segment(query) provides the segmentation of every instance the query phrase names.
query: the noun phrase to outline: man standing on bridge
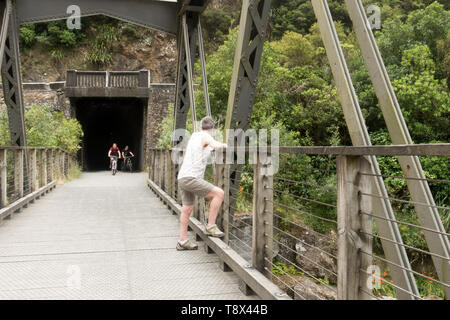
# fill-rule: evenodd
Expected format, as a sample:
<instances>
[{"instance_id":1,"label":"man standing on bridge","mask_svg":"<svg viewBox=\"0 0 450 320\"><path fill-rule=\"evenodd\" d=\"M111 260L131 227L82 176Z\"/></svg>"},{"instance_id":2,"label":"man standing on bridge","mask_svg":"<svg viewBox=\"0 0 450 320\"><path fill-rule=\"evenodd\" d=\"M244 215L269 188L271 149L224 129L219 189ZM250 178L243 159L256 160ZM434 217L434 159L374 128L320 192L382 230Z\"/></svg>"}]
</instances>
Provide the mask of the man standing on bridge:
<instances>
[{"instance_id":1,"label":"man standing on bridge","mask_svg":"<svg viewBox=\"0 0 450 320\"><path fill-rule=\"evenodd\" d=\"M178 181L181 191L182 206L180 220L180 239L176 247L177 250L197 250L199 245L187 239L187 235L189 219L192 213L195 196L204 197L211 200L210 204L208 220L206 227L206 233L210 236L222 238L225 234L217 227L216 222L217 215L224 198L224 191L208 182L203 179L208 159L212 150L227 148L226 144L218 142L212 137L215 123L211 117L206 117L201 120L201 131L192 134L187 146L185 153L184 160L178 175Z\"/></svg>"}]
</instances>

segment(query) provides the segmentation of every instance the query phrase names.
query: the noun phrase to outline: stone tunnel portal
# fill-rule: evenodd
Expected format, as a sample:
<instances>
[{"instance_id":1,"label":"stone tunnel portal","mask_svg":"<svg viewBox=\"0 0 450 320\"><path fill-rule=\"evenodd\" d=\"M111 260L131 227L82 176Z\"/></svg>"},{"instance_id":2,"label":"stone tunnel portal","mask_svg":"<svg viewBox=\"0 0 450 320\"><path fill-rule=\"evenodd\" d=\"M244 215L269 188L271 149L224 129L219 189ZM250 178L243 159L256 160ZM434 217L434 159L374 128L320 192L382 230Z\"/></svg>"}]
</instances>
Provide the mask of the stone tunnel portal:
<instances>
[{"instance_id":1,"label":"stone tunnel portal","mask_svg":"<svg viewBox=\"0 0 450 320\"><path fill-rule=\"evenodd\" d=\"M92 171L97 170L107 170L109 165L109 160L107 154L109 149L113 143L117 143L121 151L127 144L135 156L133 163L133 167L139 171L143 168L145 132L144 127L144 117L146 110L147 100L135 98L80 98L73 101L77 118L80 122L84 130L83 145L81 152L81 158L84 170Z\"/></svg>"}]
</instances>

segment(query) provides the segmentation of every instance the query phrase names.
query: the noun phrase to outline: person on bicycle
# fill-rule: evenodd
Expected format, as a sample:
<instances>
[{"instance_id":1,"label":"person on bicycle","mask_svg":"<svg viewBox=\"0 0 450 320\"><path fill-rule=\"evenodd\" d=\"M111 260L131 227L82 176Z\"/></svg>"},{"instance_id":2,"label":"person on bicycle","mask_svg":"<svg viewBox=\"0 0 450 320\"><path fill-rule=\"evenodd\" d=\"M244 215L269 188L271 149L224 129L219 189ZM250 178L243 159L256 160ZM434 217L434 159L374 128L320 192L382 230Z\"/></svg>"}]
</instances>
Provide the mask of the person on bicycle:
<instances>
[{"instance_id":1,"label":"person on bicycle","mask_svg":"<svg viewBox=\"0 0 450 320\"><path fill-rule=\"evenodd\" d=\"M123 161L122 169L123 168L127 165L126 164L127 159L136 156L131 152L133 151L129 150L129 146L127 145L126 145L122 153Z\"/></svg>"},{"instance_id":2,"label":"person on bicycle","mask_svg":"<svg viewBox=\"0 0 450 320\"><path fill-rule=\"evenodd\" d=\"M110 159L110 168L111 168L113 157L116 157L116 160L121 158L121 153L116 143L113 143L112 147L109 149L108 156Z\"/></svg>"}]
</instances>

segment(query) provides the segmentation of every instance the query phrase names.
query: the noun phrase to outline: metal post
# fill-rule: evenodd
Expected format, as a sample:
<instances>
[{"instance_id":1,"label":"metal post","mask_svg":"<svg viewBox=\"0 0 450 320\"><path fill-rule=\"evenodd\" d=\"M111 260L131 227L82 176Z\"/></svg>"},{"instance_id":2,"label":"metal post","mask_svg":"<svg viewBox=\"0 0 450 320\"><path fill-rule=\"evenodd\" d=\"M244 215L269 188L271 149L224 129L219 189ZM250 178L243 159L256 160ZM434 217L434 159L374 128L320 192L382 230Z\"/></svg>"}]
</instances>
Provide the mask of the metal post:
<instances>
[{"instance_id":1,"label":"metal post","mask_svg":"<svg viewBox=\"0 0 450 320\"><path fill-rule=\"evenodd\" d=\"M312 0L313 9L317 18L320 30L342 106L352 142L356 146L371 146L370 138L353 85L330 11L326 0ZM410 269L410 263L405 249L401 244L403 243L398 226L395 222L395 216L391 204L388 199L388 194L375 156L369 157L372 165L372 169L371 173L377 174L373 179L374 183L374 193L381 196L374 203L374 210L375 214L386 219L374 219L379 229L380 235L393 241L381 241L387 258L406 269ZM405 290L397 290L397 294L400 299L415 299L413 295L419 295L416 283L412 274L407 272L403 269L392 269L391 271L394 282ZM413 293L408 295L407 291Z\"/></svg>"},{"instance_id":2,"label":"metal post","mask_svg":"<svg viewBox=\"0 0 450 320\"><path fill-rule=\"evenodd\" d=\"M1 186L0 195L1 195L0 200L0 207L5 207L7 204L7 153L6 149L0 149L0 182Z\"/></svg>"},{"instance_id":3,"label":"metal post","mask_svg":"<svg viewBox=\"0 0 450 320\"><path fill-rule=\"evenodd\" d=\"M371 79L393 144L405 145L413 143L399 104L387 72L375 38L369 26L363 4L360 0L346 0L346 4L353 23L356 36L360 46L363 57ZM438 210L432 207L435 203L424 173L419 158L414 156L398 157L404 176L410 178L415 178L406 180L411 197L414 202L427 204L430 206L416 205L415 208L421 225L429 229L435 230L442 233L423 231L430 251L447 258L447 261L435 256L431 257L440 280L446 283L450 283L450 243L448 237L444 236L445 231ZM443 287L447 297L450 298L450 288Z\"/></svg>"},{"instance_id":4,"label":"metal post","mask_svg":"<svg viewBox=\"0 0 450 320\"><path fill-rule=\"evenodd\" d=\"M17 146L26 146L26 134L24 118L24 108L22 86L20 58L19 41L19 26L16 19L16 1L12 0L8 22L8 30L6 36L1 72L2 76L5 103L7 106L10 131L12 145Z\"/></svg>"},{"instance_id":5,"label":"metal post","mask_svg":"<svg viewBox=\"0 0 450 320\"><path fill-rule=\"evenodd\" d=\"M252 258L253 267L263 273L269 278L271 278L271 265L265 260L268 259L272 263L273 249L273 174L269 172L268 168L271 163L271 156L267 156L267 161L263 161L258 152L256 164L254 166L253 204Z\"/></svg>"},{"instance_id":6,"label":"metal post","mask_svg":"<svg viewBox=\"0 0 450 320\"><path fill-rule=\"evenodd\" d=\"M255 96L264 42L267 37L267 30L269 19L271 0L243 0L236 51L228 101L225 129L240 129L245 130L249 127ZM230 169L229 175L230 181L230 193L234 197L230 199L230 205L234 207L234 202L240 183L240 170L241 166L237 164L233 164ZM233 139L240 140L240 135L245 134L242 132L235 137L226 137L229 145L233 145Z\"/></svg>"},{"instance_id":7,"label":"metal post","mask_svg":"<svg viewBox=\"0 0 450 320\"><path fill-rule=\"evenodd\" d=\"M188 70L193 70L194 64L194 60L197 42L197 25L199 17L199 13L193 12L183 13L180 23L177 45L178 47L178 61L176 97L174 112L174 125L173 130L179 135L172 138L175 140L173 142L174 146L180 145L184 138L184 132L176 131L178 129L185 129L187 117L191 105L191 91L193 87L192 77L189 77Z\"/></svg>"},{"instance_id":8,"label":"metal post","mask_svg":"<svg viewBox=\"0 0 450 320\"><path fill-rule=\"evenodd\" d=\"M372 219L365 215L360 214L361 211L371 210L370 206L371 201L366 200L361 202L360 192L370 192L371 180L369 177L361 175L361 172L370 172L370 162L363 157L351 156L339 156L337 160L338 232L338 287L337 296L338 300L357 300L370 299L371 297L358 288L366 286L366 276L361 276L361 269L366 270L372 263L370 258L368 259L366 254L361 254L361 250L367 253L372 253L372 242L370 237L365 234L361 234L360 230L368 233L372 233ZM371 291L367 289L364 291Z\"/></svg>"},{"instance_id":9,"label":"metal post","mask_svg":"<svg viewBox=\"0 0 450 320\"><path fill-rule=\"evenodd\" d=\"M199 18L197 27L198 31L198 36L199 48L200 58L202 73L202 77L204 94L206 113L207 116L211 116L211 111L209 95L206 66L206 62L203 43L203 38L201 24L200 20Z\"/></svg>"},{"instance_id":10,"label":"metal post","mask_svg":"<svg viewBox=\"0 0 450 320\"><path fill-rule=\"evenodd\" d=\"M5 44L7 36L11 7L11 1L9 0L4 0L0 1L0 26L1 30L0 35L0 61L3 61Z\"/></svg>"},{"instance_id":11,"label":"metal post","mask_svg":"<svg viewBox=\"0 0 450 320\"><path fill-rule=\"evenodd\" d=\"M191 54L190 49L190 45L189 32L186 20L186 12L182 18L182 25L183 33L184 47L186 58L187 63L186 64L187 78L188 90L189 102L192 109L193 124L194 132L197 131L197 121L195 103L194 89L193 70L193 64L194 60L191 58L195 56Z\"/></svg>"},{"instance_id":12,"label":"metal post","mask_svg":"<svg viewBox=\"0 0 450 320\"><path fill-rule=\"evenodd\" d=\"M33 192L37 190L36 181L36 177L37 173L36 168L36 148L32 148L28 150L29 170L29 187L31 192Z\"/></svg>"}]
</instances>

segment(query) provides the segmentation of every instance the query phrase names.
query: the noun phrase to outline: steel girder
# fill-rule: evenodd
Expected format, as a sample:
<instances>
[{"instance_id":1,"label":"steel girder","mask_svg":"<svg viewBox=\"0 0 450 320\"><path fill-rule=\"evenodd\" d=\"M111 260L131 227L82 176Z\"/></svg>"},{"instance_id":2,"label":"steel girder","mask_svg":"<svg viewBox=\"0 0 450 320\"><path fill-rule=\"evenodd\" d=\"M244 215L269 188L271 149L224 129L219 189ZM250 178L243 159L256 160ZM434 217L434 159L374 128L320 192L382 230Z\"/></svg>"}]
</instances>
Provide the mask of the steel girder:
<instances>
[{"instance_id":1,"label":"steel girder","mask_svg":"<svg viewBox=\"0 0 450 320\"><path fill-rule=\"evenodd\" d=\"M393 144L413 144L410 134L388 75L374 36L369 26L367 17L361 0L345 0L349 12L365 63L374 86L385 121L392 140ZM426 228L440 232L440 234L423 230L430 251L448 259L445 260L436 256L431 256L440 280L445 283L450 283L450 244L440 217L432 195L418 157L398 157L404 176L412 179L406 180L412 200L416 203L422 203L428 206L415 204L415 209L419 218L420 224ZM450 291L449 287L443 287L446 297L450 298Z\"/></svg>"},{"instance_id":2,"label":"steel girder","mask_svg":"<svg viewBox=\"0 0 450 320\"><path fill-rule=\"evenodd\" d=\"M240 23L231 84L228 101L226 124L226 129L241 129L245 130L249 127L258 79L260 65L264 42L267 36L267 29L268 25L271 0L243 0Z\"/></svg>"},{"instance_id":3,"label":"steel girder","mask_svg":"<svg viewBox=\"0 0 450 320\"><path fill-rule=\"evenodd\" d=\"M9 0L1 0L0 3L0 29L1 27L0 34L0 61L3 61L4 49L7 33L9 22L10 13L11 7L11 1Z\"/></svg>"},{"instance_id":4,"label":"steel girder","mask_svg":"<svg viewBox=\"0 0 450 320\"><path fill-rule=\"evenodd\" d=\"M26 135L24 117L24 107L22 87L20 59L19 42L19 28L16 17L15 4L16 0L11 0L9 8L9 17L7 26L7 30L3 30L6 26L2 26L2 37L5 35L3 58L1 70L5 103L7 107L9 122L11 144L17 146L26 146Z\"/></svg>"},{"instance_id":5,"label":"steel girder","mask_svg":"<svg viewBox=\"0 0 450 320\"><path fill-rule=\"evenodd\" d=\"M370 138L346 62L335 27L328 5L327 0L312 0L313 9L317 18L321 34L330 64L348 128L353 145L360 146L367 146L371 145ZM390 240L390 241L381 240L387 258L405 269L398 268L392 269L392 277L397 286L403 289L397 291L399 299L414 299L420 296L413 274L404 271L411 268L407 254L399 231L398 224L394 223L395 217L383 179L375 156L369 157L372 167L373 172L376 176L373 177L374 193L381 197L373 199L373 210L379 218L374 219L379 230L381 236ZM366 299L371 298L361 291L361 298Z\"/></svg>"},{"instance_id":6,"label":"steel girder","mask_svg":"<svg viewBox=\"0 0 450 320\"><path fill-rule=\"evenodd\" d=\"M184 137L188 112L190 108L194 107L194 87L193 72L196 55L197 44L199 40L200 20L200 16L208 4L210 0L186 0L179 4L179 22L177 43L178 51L178 58L176 88L176 100L174 110L173 130L174 134L172 140L175 147L180 145L184 141ZM200 51L204 47L200 44Z\"/></svg>"},{"instance_id":7,"label":"steel girder","mask_svg":"<svg viewBox=\"0 0 450 320\"><path fill-rule=\"evenodd\" d=\"M153 0L52 0L19 0L17 3L17 10L18 22L21 24L28 23L43 22L53 20L66 19L71 15L66 12L68 7L74 5L78 6L81 11L81 16L97 15L101 14L153 29L173 34L177 33L178 22L177 15L177 3L173 2Z\"/></svg>"},{"instance_id":8,"label":"steel girder","mask_svg":"<svg viewBox=\"0 0 450 320\"><path fill-rule=\"evenodd\" d=\"M267 37L267 31L271 4L271 0L243 0L240 21L239 32L237 41L231 85L228 100L227 113L225 129L234 129L233 134L226 137L229 146L238 145L238 142L245 140L245 130L249 128L258 80L260 66L264 43ZM240 170L241 166L233 162L229 170L229 190L230 208L235 207L236 194L238 193L241 176ZM229 219L232 220L232 216L233 210L231 209ZM232 155L236 159L237 155Z\"/></svg>"}]
</instances>

